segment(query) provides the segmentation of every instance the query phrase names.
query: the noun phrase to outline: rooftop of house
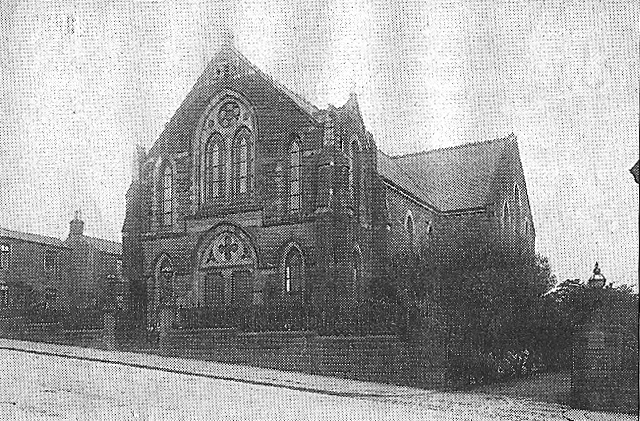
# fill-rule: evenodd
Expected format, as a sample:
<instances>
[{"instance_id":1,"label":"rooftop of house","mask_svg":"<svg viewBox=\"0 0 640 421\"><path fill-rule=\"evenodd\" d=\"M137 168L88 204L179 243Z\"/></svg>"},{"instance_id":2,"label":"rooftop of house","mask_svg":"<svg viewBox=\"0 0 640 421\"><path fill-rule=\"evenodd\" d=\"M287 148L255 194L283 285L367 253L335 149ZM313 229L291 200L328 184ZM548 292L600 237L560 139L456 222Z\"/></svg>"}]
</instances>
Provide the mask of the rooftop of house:
<instances>
[{"instance_id":1,"label":"rooftop of house","mask_svg":"<svg viewBox=\"0 0 640 421\"><path fill-rule=\"evenodd\" d=\"M16 231L3 228L0 228L0 238L6 238L28 242L41 244L63 248L66 248L62 240L57 238L38 234Z\"/></svg>"}]
</instances>

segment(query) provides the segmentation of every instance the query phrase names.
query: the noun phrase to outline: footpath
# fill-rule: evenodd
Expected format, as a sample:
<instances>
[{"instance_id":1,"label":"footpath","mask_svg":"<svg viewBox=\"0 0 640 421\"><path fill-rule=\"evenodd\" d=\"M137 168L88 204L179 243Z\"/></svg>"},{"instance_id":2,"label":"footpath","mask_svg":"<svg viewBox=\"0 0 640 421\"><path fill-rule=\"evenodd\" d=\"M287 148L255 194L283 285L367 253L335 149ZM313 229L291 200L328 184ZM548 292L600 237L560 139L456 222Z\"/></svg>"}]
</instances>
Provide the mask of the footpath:
<instances>
[{"instance_id":1,"label":"footpath","mask_svg":"<svg viewBox=\"0 0 640 421\"><path fill-rule=\"evenodd\" d=\"M253 367L140 353L113 351L52 344L0 339L0 349L35 354L126 366L256 385L273 387L334 396L390 402L415 406L423 406L436 410L471 413L478 412L478 419L486 419L489 414L491 419L526 420L618 421L639 420L635 415L594 412L573 409L560 405L497 395L471 394L460 392L433 391L394 385L366 382L294 372L289 372Z\"/></svg>"}]
</instances>

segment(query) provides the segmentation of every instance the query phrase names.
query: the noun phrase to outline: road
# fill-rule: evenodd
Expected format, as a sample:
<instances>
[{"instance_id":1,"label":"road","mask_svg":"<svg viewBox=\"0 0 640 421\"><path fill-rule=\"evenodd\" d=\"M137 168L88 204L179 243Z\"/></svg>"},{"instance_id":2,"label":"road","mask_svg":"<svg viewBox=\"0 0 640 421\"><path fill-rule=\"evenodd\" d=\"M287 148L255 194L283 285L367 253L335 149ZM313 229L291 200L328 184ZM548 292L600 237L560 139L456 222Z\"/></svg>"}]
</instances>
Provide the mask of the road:
<instances>
[{"instance_id":1,"label":"road","mask_svg":"<svg viewBox=\"0 0 640 421\"><path fill-rule=\"evenodd\" d=\"M215 363L158 357L148 358L140 355L40 344L37 349L17 350L15 344L0 339L0 420L403 420L564 420L562 406L497 396L427 391L403 387L360 382ZM74 354L70 358L59 354L68 351ZM100 357L92 360L83 358L87 355ZM167 372L166 367L178 367Z\"/></svg>"}]
</instances>

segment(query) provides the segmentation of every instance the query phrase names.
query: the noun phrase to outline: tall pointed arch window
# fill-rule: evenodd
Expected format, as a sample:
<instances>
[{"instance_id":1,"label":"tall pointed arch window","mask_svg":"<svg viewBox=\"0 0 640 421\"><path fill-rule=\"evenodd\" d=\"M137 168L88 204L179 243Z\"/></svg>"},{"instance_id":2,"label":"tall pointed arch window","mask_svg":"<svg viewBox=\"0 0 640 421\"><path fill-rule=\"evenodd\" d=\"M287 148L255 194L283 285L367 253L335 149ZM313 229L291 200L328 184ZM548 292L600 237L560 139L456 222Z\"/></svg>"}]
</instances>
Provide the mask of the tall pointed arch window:
<instances>
[{"instance_id":1,"label":"tall pointed arch window","mask_svg":"<svg viewBox=\"0 0 640 421\"><path fill-rule=\"evenodd\" d=\"M162 225L169 226L173 224L173 205L174 183L174 178L171 165L167 163L164 167L162 174L162 199L161 203L162 213Z\"/></svg>"},{"instance_id":2,"label":"tall pointed arch window","mask_svg":"<svg viewBox=\"0 0 640 421\"><path fill-rule=\"evenodd\" d=\"M301 208L301 200L302 196L301 191L301 173L302 155L300 145L298 140L293 140L289 149L289 187L288 191L289 201L289 211L292 213L300 212Z\"/></svg>"},{"instance_id":3,"label":"tall pointed arch window","mask_svg":"<svg viewBox=\"0 0 640 421\"><path fill-rule=\"evenodd\" d=\"M503 228L507 228L510 221L510 215L508 203L507 204L506 200L503 206L503 213L502 224Z\"/></svg>"},{"instance_id":4,"label":"tall pointed arch window","mask_svg":"<svg viewBox=\"0 0 640 421\"><path fill-rule=\"evenodd\" d=\"M235 196L243 195L251 191L252 185L252 168L253 164L251 155L252 147L251 131L247 127L242 127L237 131L233 141L233 191Z\"/></svg>"},{"instance_id":5,"label":"tall pointed arch window","mask_svg":"<svg viewBox=\"0 0 640 421\"><path fill-rule=\"evenodd\" d=\"M409 243L413 245L414 239L414 230L415 230L413 217L411 212L410 209L407 213L405 221L405 228L408 235Z\"/></svg>"},{"instance_id":6,"label":"tall pointed arch window","mask_svg":"<svg viewBox=\"0 0 640 421\"><path fill-rule=\"evenodd\" d=\"M284 280L283 291L286 296L298 297L298 298L302 299L303 287L303 263L301 253L297 247L291 247L285 258L284 269Z\"/></svg>"},{"instance_id":7,"label":"tall pointed arch window","mask_svg":"<svg viewBox=\"0 0 640 421\"><path fill-rule=\"evenodd\" d=\"M204 178L205 180L205 201L209 202L222 196L223 192L223 160L222 158L224 141L221 135L216 132L209 139L206 145L205 150Z\"/></svg>"}]
</instances>

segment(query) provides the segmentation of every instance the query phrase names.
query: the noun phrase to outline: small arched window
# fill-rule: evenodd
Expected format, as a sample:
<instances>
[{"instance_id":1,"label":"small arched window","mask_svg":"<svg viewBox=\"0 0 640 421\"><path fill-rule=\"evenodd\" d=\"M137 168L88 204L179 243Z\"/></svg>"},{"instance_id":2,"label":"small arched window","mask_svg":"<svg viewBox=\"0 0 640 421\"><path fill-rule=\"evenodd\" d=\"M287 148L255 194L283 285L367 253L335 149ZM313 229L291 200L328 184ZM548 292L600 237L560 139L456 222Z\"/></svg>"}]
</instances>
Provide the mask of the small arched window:
<instances>
[{"instance_id":1,"label":"small arched window","mask_svg":"<svg viewBox=\"0 0 640 421\"><path fill-rule=\"evenodd\" d=\"M294 140L291 144L289 151L289 209L291 213L298 213L301 209L301 169L302 159L301 149L298 141Z\"/></svg>"},{"instance_id":2,"label":"small arched window","mask_svg":"<svg viewBox=\"0 0 640 421\"><path fill-rule=\"evenodd\" d=\"M245 127L241 127L237 132L233 141L233 169L232 173L233 177L233 191L236 196L245 194L251 191L252 183L252 146L251 131Z\"/></svg>"},{"instance_id":3,"label":"small arched window","mask_svg":"<svg viewBox=\"0 0 640 421\"><path fill-rule=\"evenodd\" d=\"M415 230L413 217L411 212L410 209L407 213L405 221L405 228L408 235L409 241L411 243L413 243L414 239L414 230Z\"/></svg>"},{"instance_id":4,"label":"small arched window","mask_svg":"<svg viewBox=\"0 0 640 421\"><path fill-rule=\"evenodd\" d=\"M171 226L173 222L173 201L174 187L173 172L171 166L167 163L164 167L162 175L162 199L161 203L162 213L162 225L167 226Z\"/></svg>"},{"instance_id":5,"label":"small arched window","mask_svg":"<svg viewBox=\"0 0 640 421\"><path fill-rule=\"evenodd\" d=\"M285 295L302 298L303 286L303 264L302 257L298 248L293 246L288 252L285 259L284 270L284 281L283 290Z\"/></svg>"},{"instance_id":6,"label":"small arched window","mask_svg":"<svg viewBox=\"0 0 640 421\"><path fill-rule=\"evenodd\" d=\"M223 195L222 180L223 182L223 158L222 151L224 142L221 135L216 132L209 139L205 148L205 163L204 167L205 189L205 201L208 202L217 198Z\"/></svg>"}]
</instances>

